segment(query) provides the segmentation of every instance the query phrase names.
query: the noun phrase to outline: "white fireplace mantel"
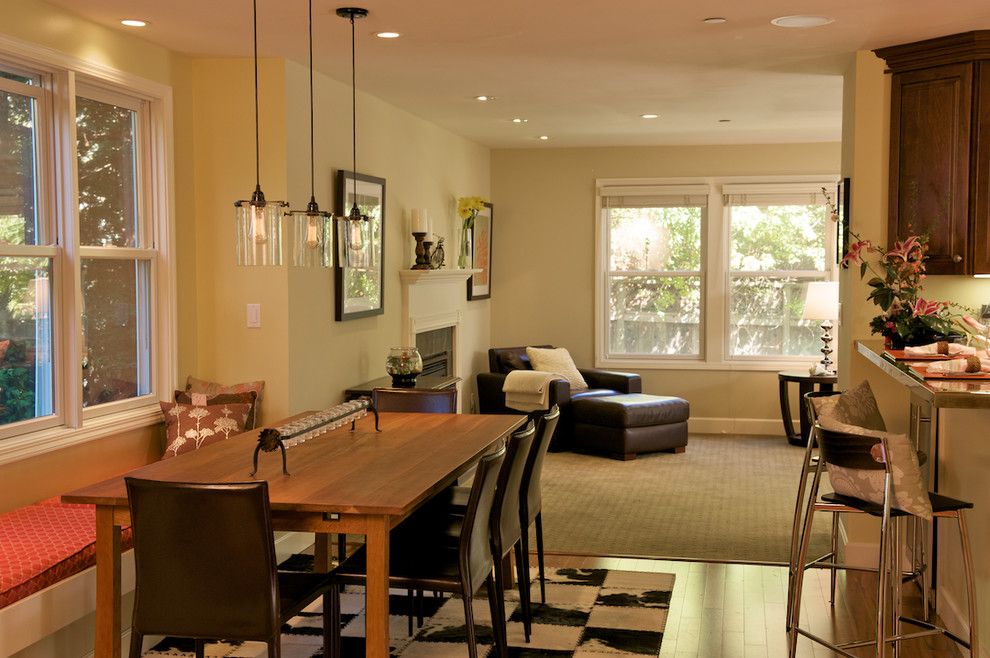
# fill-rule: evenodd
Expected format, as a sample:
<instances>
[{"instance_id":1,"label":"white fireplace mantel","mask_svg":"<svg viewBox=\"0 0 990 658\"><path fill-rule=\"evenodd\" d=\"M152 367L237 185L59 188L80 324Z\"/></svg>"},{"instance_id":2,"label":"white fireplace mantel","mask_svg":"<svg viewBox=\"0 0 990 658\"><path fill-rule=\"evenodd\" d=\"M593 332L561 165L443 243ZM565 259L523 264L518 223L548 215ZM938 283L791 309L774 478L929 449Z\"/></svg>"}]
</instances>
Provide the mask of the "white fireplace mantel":
<instances>
[{"instance_id":1,"label":"white fireplace mantel","mask_svg":"<svg viewBox=\"0 0 990 658\"><path fill-rule=\"evenodd\" d=\"M420 270L404 269L399 272L404 287L411 285L456 283L465 281L475 273L483 271L479 269L451 269L429 270Z\"/></svg>"}]
</instances>

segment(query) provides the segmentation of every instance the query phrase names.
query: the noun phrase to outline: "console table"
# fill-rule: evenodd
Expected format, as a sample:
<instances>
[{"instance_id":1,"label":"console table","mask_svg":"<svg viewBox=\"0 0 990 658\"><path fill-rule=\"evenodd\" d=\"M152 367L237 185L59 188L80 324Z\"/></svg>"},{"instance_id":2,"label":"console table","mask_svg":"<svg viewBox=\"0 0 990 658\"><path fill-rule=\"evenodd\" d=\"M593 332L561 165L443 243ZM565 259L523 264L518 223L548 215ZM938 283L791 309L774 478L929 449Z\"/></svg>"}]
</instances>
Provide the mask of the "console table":
<instances>
[{"instance_id":1,"label":"console table","mask_svg":"<svg viewBox=\"0 0 990 658\"><path fill-rule=\"evenodd\" d=\"M414 388L428 390L441 390L454 388L461 381L461 377L441 375L420 375L416 380ZM370 397L374 388L392 388L392 382L391 377L385 376L345 389L345 400L351 400L361 397Z\"/></svg>"}]
</instances>

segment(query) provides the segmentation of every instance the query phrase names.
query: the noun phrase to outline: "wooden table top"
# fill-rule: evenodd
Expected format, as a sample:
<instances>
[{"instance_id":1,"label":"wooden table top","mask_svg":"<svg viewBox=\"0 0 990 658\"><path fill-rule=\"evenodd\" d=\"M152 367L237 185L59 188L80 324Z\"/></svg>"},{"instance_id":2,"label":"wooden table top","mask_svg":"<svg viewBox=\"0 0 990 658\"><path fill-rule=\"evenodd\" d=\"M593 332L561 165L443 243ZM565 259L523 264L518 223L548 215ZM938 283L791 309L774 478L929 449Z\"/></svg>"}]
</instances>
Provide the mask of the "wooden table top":
<instances>
[{"instance_id":1,"label":"wooden table top","mask_svg":"<svg viewBox=\"0 0 990 658\"><path fill-rule=\"evenodd\" d=\"M527 416L513 415L382 413L379 433L370 415L358 421L353 432L349 424L286 450L289 475L282 475L280 453L260 453L258 479L267 479L272 510L405 516L471 466L478 458L525 423ZM252 455L259 435L258 428L207 447L130 471L127 476L170 481L201 482L251 482ZM123 475L64 494L62 502L124 506L128 505Z\"/></svg>"}]
</instances>

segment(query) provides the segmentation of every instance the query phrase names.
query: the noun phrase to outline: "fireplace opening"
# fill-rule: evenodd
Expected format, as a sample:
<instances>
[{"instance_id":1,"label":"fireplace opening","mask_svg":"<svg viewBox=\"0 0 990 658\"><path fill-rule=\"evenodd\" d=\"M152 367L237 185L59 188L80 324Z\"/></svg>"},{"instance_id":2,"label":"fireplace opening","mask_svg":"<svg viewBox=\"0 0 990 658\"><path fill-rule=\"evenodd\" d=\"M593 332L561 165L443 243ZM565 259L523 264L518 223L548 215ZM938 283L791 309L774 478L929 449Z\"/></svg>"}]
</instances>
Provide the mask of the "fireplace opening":
<instances>
[{"instance_id":1,"label":"fireplace opening","mask_svg":"<svg viewBox=\"0 0 990 658\"><path fill-rule=\"evenodd\" d=\"M416 334L416 346L423 358L423 375L451 376L452 372L453 358L453 327L445 327L425 332Z\"/></svg>"}]
</instances>

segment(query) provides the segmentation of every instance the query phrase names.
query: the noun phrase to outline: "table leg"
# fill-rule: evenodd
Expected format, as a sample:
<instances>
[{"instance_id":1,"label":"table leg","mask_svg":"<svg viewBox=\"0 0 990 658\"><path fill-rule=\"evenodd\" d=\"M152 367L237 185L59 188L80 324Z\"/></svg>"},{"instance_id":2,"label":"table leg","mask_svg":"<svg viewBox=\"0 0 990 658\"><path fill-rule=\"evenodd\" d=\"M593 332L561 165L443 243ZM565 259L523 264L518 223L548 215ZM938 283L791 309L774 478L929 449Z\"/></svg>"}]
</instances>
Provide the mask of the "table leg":
<instances>
[{"instance_id":1,"label":"table leg","mask_svg":"<svg viewBox=\"0 0 990 658\"><path fill-rule=\"evenodd\" d=\"M325 573L329 571L330 562L329 557L329 534L325 533L316 533L314 544L314 571L320 573Z\"/></svg>"},{"instance_id":2,"label":"table leg","mask_svg":"<svg viewBox=\"0 0 990 658\"><path fill-rule=\"evenodd\" d=\"M781 413L785 434L789 442L793 443L797 437L797 435L794 429L788 397L788 382L782 379L779 382L779 398Z\"/></svg>"},{"instance_id":3,"label":"table leg","mask_svg":"<svg viewBox=\"0 0 990 658\"><path fill-rule=\"evenodd\" d=\"M388 599L389 579L389 526L388 517L370 517L366 533L367 568L366 589L366 658L386 658L389 654L389 603Z\"/></svg>"},{"instance_id":4,"label":"table leg","mask_svg":"<svg viewBox=\"0 0 990 658\"><path fill-rule=\"evenodd\" d=\"M114 522L114 506L97 506L96 515L96 556L97 578L95 658L120 658L121 652L121 527Z\"/></svg>"},{"instance_id":5,"label":"table leg","mask_svg":"<svg viewBox=\"0 0 990 658\"><path fill-rule=\"evenodd\" d=\"M805 402L805 394L815 391L815 386L813 382L799 382L799 398L798 402L799 408L800 430L800 439L801 445L806 445L810 436L811 426L811 422L807 406Z\"/></svg>"}]
</instances>

